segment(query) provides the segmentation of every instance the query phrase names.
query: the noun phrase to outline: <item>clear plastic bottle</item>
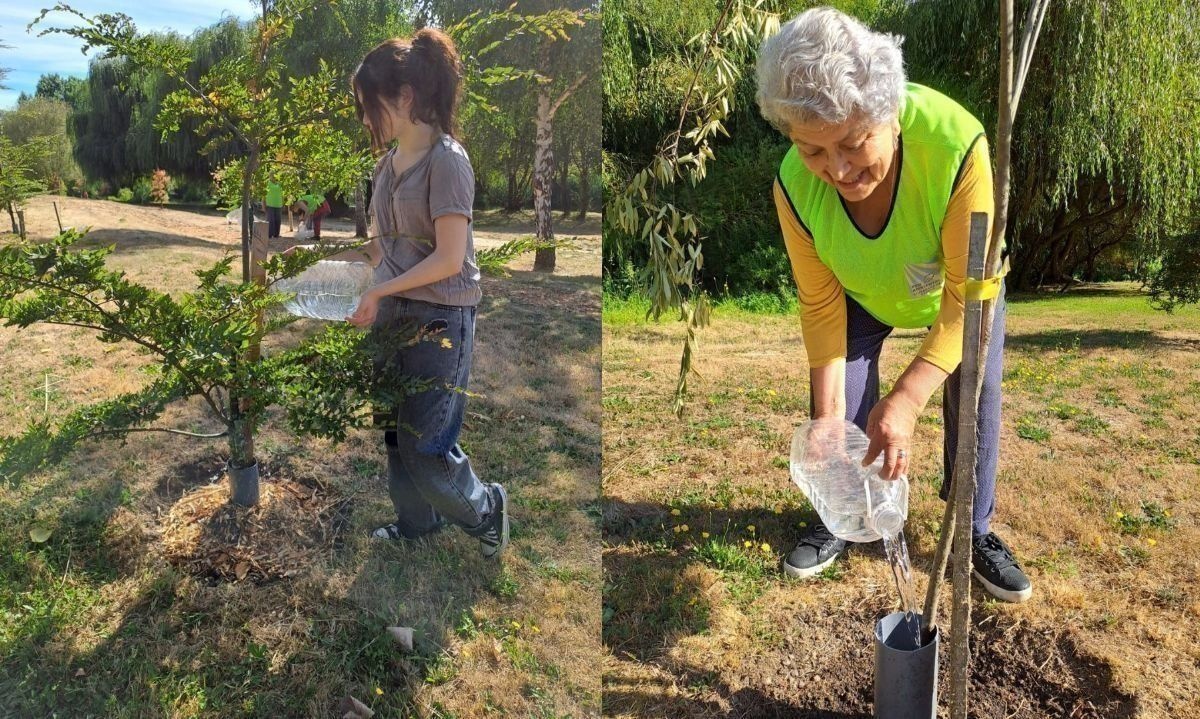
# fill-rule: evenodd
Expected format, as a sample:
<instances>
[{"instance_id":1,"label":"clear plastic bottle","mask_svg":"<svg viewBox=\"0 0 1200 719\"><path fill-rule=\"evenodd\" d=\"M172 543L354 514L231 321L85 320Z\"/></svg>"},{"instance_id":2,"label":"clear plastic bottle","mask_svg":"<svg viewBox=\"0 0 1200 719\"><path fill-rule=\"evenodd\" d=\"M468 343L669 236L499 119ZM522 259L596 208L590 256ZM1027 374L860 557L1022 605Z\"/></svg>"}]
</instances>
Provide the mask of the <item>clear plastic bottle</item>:
<instances>
[{"instance_id":1,"label":"clear plastic bottle","mask_svg":"<svg viewBox=\"0 0 1200 719\"><path fill-rule=\"evenodd\" d=\"M841 539L857 542L872 542L885 536L894 537L902 530L907 514L908 482L903 476L896 480L886 480L878 476L883 464L882 454L869 468L860 466L870 443L866 434L851 422L840 419L821 419L805 422L796 428L792 442L790 467L792 479L805 494L830 532Z\"/></svg>"},{"instance_id":2,"label":"clear plastic bottle","mask_svg":"<svg viewBox=\"0 0 1200 719\"><path fill-rule=\"evenodd\" d=\"M362 294L373 285L373 269L368 263L320 260L297 276L278 281L274 286L276 291L294 293L295 297L283 306L288 312L298 316L329 320L342 320L355 312Z\"/></svg>"}]
</instances>

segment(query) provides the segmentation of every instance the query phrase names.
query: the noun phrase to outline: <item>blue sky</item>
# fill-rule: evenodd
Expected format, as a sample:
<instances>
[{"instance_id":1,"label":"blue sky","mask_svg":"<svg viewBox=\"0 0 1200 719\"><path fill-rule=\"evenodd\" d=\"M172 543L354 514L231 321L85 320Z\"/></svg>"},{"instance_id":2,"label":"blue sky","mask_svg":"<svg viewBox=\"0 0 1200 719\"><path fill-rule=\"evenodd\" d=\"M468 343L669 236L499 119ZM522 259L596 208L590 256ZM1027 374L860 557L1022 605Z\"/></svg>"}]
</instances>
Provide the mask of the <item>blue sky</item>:
<instances>
[{"instance_id":1,"label":"blue sky","mask_svg":"<svg viewBox=\"0 0 1200 719\"><path fill-rule=\"evenodd\" d=\"M0 6L0 42L10 47L0 49L0 67L10 69L4 83L9 89L0 91L0 110L13 109L22 90L32 95L39 77L47 73L86 76L89 57L81 53L81 42L75 38L63 35L36 36L41 27L74 25L75 17L64 13L51 14L33 32L27 33L25 28L43 8L53 6L57 0L5 0ZM244 20L255 16L258 4L247 0L156 0L152 2L120 2L116 0L67 0L67 4L89 16L104 12L123 12L131 17L139 30L171 30L187 35L230 14Z\"/></svg>"}]
</instances>

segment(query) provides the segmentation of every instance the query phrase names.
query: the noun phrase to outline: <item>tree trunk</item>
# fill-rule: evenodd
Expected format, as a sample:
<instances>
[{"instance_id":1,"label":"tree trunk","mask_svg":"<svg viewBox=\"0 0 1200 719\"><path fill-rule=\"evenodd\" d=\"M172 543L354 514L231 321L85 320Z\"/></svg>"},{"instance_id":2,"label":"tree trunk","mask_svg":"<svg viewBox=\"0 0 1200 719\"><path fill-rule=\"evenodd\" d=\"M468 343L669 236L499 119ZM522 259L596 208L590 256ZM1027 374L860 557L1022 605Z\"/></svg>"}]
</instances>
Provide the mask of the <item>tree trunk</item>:
<instances>
[{"instance_id":1,"label":"tree trunk","mask_svg":"<svg viewBox=\"0 0 1200 719\"><path fill-rule=\"evenodd\" d=\"M557 196L563 210L563 216L569 215L569 203L570 199L569 186L569 175L571 152L569 143L563 150L560 157L560 161L558 185L558 191Z\"/></svg>"},{"instance_id":2,"label":"tree trunk","mask_svg":"<svg viewBox=\"0 0 1200 719\"><path fill-rule=\"evenodd\" d=\"M579 207L578 220L584 220L590 208L590 164L587 159L585 154L581 153L579 189Z\"/></svg>"},{"instance_id":3,"label":"tree trunk","mask_svg":"<svg viewBox=\"0 0 1200 719\"><path fill-rule=\"evenodd\" d=\"M360 181L355 188L354 200L355 204L355 232L357 238L364 238L368 237L368 223L366 201L365 183Z\"/></svg>"},{"instance_id":4,"label":"tree trunk","mask_svg":"<svg viewBox=\"0 0 1200 719\"><path fill-rule=\"evenodd\" d=\"M6 206L12 225L12 233L17 236L20 232L20 229L18 225L17 220L12 203L8 202Z\"/></svg>"},{"instance_id":5,"label":"tree trunk","mask_svg":"<svg viewBox=\"0 0 1200 719\"><path fill-rule=\"evenodd\" d=\"M553 174L553 114L551 106L550 89L546 84L538 87L538 107L536 123L536 145L534 165L533 188L536 235L539 244L549 243L553 241L551 197L550 193ZM537 250L533 270L543 272L553 272L556 262L556 255L553 247L544 247Z\"/></svg>"},{"instance_id":6,"label":"tree trunk","mask_svg":"<svg viewBox=\"0 0 1200 719\"><path fill-rule=\"evenodd\" d=\"M230 391L230 411L233 427L230 433L230 466L236 469L248 468L256 463L253 427L247 416L249 408L248 402ZM252 182L259 160L259 147L253 144L249 149L243 180L242 211L242 253L243 282L262 281L252 269L252 248L253 216L251 212L251 200ZM255 342L248 349L242 361L252 364L258 361L261 347ZM258 319L261 328L261 315ZM241 493L235 490L234 495Z\"/></svg>"},{"instance_id":7,"label":"tree trunk","mask_svg":"<svg viewBox=\"0 0 1200 719\"><path fill-rule=\"evenodd\" d=\"M505 207L505 212L517 212L520 208L520 184L517 177L518 173L517 168L511 168L507 175L507 189Z\"/></svg>"}]
</instances>

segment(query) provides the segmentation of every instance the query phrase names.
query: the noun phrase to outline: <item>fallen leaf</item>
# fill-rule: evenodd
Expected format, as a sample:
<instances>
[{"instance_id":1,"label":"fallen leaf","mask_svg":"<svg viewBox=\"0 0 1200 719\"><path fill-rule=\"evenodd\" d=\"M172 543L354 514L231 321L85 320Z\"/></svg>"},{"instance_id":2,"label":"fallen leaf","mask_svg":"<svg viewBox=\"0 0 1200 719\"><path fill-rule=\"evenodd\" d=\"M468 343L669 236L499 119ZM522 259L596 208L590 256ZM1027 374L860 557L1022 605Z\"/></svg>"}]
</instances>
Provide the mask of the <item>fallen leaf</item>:
<instances>
[{"instance_id":1,"label":"fallen leaf","mask_svg":"<svg viewBox=\"0 0 1200 719\"><path fill-rule=\"evenodd\" d=\"M86 674L85 670L81 667L79 668L78 668L74 675L76 677L82 677L86 676Z\"/></svg>"},{"instance_id":2,"label":"fallen leaf","mask_svg":"<svg viewBox=\"0 0 1200 719\"><path fill-rule=\"evenodd\" d=\"M237 562L235 569L235 574L238 580L241 581L245 578L250 568L250 564L245 561Z\"/></svg>"},{"instance_id":3,"label":"fallen leaf","mask_svg":"<svg viewBox=\"0 0 1200 719\"><path fill-rule=\"evenodd\" d=\"M47 541L52 534L52 530L44 526L38 525L33 527L29 531L30 539L35 543L43 543Z\"/></svg>"}]
</instances>

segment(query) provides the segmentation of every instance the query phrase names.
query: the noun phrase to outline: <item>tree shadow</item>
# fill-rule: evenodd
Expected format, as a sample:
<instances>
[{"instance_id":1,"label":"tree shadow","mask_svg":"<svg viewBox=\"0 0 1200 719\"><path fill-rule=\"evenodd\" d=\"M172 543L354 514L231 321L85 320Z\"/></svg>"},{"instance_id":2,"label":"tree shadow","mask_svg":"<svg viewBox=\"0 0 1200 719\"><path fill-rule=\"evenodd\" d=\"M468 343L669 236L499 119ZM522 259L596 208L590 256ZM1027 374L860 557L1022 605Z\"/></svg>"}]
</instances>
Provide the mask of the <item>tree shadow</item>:
<instances>
[{"instance_id":1,"label":"tree shadow","mask_svg":"<svg viewBox=\"0 0 1200 719\"><path fill-rule=\"evenodd\" d=\"M1008 333L1005 338L1006 348L1028 350L1059 350L1076 347L1088 350L1161 348L1196 351L1200 349L1200 338L1190 337L1168 336L1153 330L1096 329L1092 330L1060 329L1029 333Z\"/></svg>"},{"instance_id":2,"label":"tree shadow","mask_svg":"<svg viewBox=\"0 0 1200 719\"><path fill-rule=\"evenodd\" d=\"M209 251L225 251L237 246L229 242L223 242L185 235L147 230L102 228L91 230L80 244L84 246L114 246L113 255L136 254L150 250L161 249L189 249Z\"/></svg>"},{"instance_id":3,"label":"tree shadow","mask_svg":"<svg viewBox=\"0 0 1200 719\"><path fill-rule=\"evenodd\" d=\"M664 503L604 500L605 576L603 643L619 661L611 663L605 685L605 704L643 715L682 717L735 716L869 717L873 701L873 653L871 635L875 622L891 611L889 601L844 603L820 599L789 606L788 622L766 616L775 636L739 657L698 656L694 648L674 651L683 641L720 630L709 619L752 599L738 599L736 592L714 592L707 575L717 574L725 587L786 584L795 591L840 597L836 582L842 559L832 569L828 578L793 584L779 573L774 559L800 537L797 523L817 520L813 511L773 513L768 510L727 510L705 505L688 506L677 516ZM1081 653L1067 632L1047 642L1044 632L976 612L973 623L972 717L1037 719L1044 716L1133 717L1137 701L1119 691L1109 664ZM755 525L754 539L775 546L764 577L734 555L747 536L746 527ZM914 571L929 571L936 545L910 545ZM949 645L942 641L942 692L947 691ZM851 547L885 562L880 543ZM662 538L684 523L688 532L673 543ZM975 605L982 606L989 597L976 585L972 592ZM732 549L713 551L712 541L732 545ZM688 571L696 565L706 566L710 572ZM1039 670L1052 662L1056 671Z\"/></svg>"}]
</instances>

